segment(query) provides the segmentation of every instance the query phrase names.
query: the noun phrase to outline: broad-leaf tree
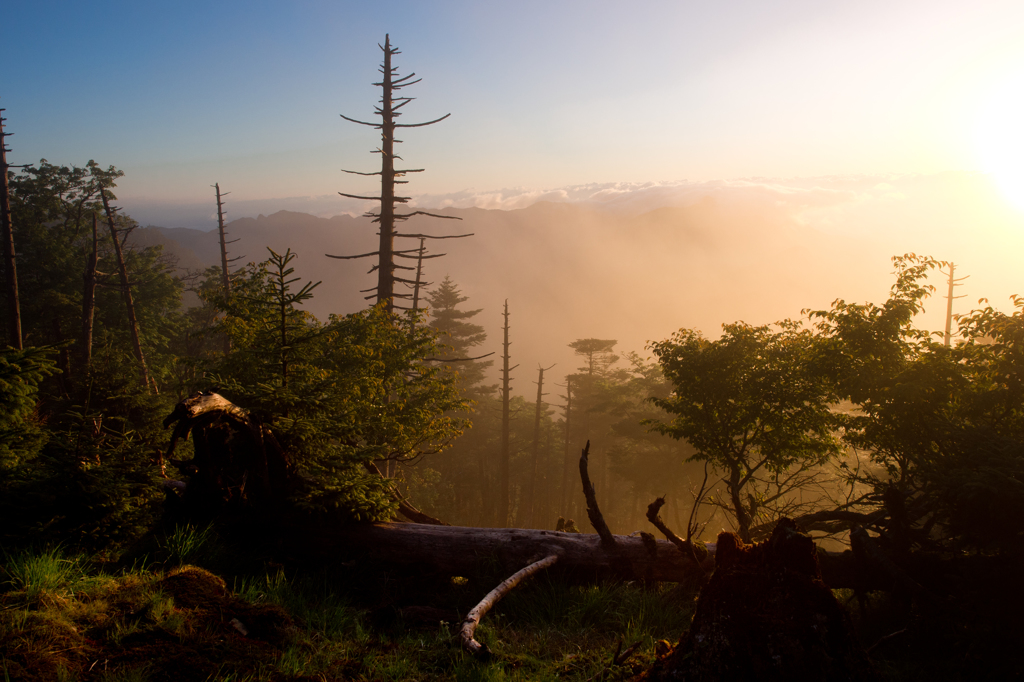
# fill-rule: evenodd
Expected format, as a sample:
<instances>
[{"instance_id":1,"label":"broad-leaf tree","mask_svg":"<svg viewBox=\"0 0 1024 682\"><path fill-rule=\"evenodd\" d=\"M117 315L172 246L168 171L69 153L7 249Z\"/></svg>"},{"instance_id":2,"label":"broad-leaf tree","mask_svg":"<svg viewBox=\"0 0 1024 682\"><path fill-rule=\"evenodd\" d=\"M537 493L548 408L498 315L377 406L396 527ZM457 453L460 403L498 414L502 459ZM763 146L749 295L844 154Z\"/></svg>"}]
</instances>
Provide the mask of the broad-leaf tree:
<instances>
[{"instance_id":1,"label":"broad-leaf tree","mask_svg":"<svg viewBox=\"0 0 1024 682\"><path fill-rule=\"evenodd\" d=\"M814 366L815 336L796 322L785 321L773 326L753 326L741 323L723 325L723 334L718 340L708 340L698 330L682 329L669 339L651 345L674 392L668 397L654 398L653 403L670 414L670 420L653 422L658 431L687 441L696 451L690 459L707 461L722 477L728 499L724 502L735 519L738 532L746 542L752 541L751 528L762 514L770 514L800 483L806 483L812 469L842 452L833 407L839 398L834 387Z\"/></svg>"}]
</instances>

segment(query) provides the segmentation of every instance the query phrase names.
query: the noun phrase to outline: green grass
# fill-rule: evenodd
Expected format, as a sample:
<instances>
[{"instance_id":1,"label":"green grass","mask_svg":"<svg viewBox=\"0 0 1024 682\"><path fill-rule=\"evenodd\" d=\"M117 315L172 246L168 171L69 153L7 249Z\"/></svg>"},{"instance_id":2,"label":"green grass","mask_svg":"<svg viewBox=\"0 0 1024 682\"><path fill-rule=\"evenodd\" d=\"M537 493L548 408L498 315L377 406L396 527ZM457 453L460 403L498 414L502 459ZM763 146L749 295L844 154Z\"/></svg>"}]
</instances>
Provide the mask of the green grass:
<instances>
[{"instance_id":1,"label":"green grass","mask_svg":"<svg viewBox=\"0 0 1024 682\"><path fill-rule=\"evenodd\" d=\"M476 660L461 649L456 638L460 615L492 586L495 578L435 579L377 573L337 575L337 571L310 571L287 574L277 566L259 575L236 576L231 587L206 570L184 566L167 572L134 570L118 575L86 571L89 561L54 550L4 555L2 591L0 595L0 680L144 681L191 680L285 681L303 679L400 680L586 680L603 671L619 638L643 642L632 669L616 669L615 675L635 671L651 659L655 639L676 640L689 623L693 598L677 597L669 588L646 589L639 585L572 586L543 575L519 587L486 616L476 635L494 652L488 660ZM210 555L203 531L185 529L163 546L177 558ZM232 621L248 630L244 637Z\"/></svg>"},{"instance_id":2,"label":"green grass","mask_svg":"<svg viewBox=\"0 0 1024 682\"><path fill-rule=\"evenodd\" d=\"M191 525L184 525L176 527L159 542L160 550L166 554L168 563L173 566L197 563L215 551L216 535L211 525L207 525L199 528Z\"/></svg>"}]
</instances>

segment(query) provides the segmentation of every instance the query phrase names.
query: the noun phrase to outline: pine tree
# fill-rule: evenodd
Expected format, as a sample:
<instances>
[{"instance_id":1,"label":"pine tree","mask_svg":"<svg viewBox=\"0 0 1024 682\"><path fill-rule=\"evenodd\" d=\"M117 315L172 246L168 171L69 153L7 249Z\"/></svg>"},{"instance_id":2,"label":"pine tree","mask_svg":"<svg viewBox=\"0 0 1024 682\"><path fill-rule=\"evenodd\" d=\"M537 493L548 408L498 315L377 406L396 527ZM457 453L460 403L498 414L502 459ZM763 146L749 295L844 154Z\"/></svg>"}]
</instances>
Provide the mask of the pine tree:
<instances>
[{"instance_id":1,"label":"pine tree","mask_svg":"<svg viewBox=\"0 0 1024 682\"><path fill-rule=\"evenodd\" d=\"M493 361L468 360L474 348L484 343L487 336L483 327L469 321L483 310L459 310L458 306L470 299L464 296L450 277L446 276L438 288L428 293L426 299L429 306L430 326L440 333L440 342L447 347L436 357L449 361L460 360L452 365L459 376L459 382L464 392L489 392L479 387L484 379L486 369L492 365Z\"/></svg>"}]
</instances>

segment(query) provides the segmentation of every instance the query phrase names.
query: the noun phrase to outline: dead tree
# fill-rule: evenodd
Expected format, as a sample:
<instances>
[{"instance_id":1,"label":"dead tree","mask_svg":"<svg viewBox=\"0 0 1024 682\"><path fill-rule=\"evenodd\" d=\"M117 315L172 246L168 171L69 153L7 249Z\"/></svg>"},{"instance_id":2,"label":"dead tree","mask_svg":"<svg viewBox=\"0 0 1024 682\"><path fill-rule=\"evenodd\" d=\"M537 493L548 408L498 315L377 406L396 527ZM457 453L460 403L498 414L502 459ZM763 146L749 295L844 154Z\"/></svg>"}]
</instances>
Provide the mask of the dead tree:
<instances>
[{"instance_id":1,"label":"dead tree","mask_svg":"<svg viewBox=\"0 0 1024 682\"><path fill-rule=\"evenodd\" d=\"M131 286L115 224L115 209L110 206L106 188L100 187L100 194L109 227L120 277L122 293L126 306L134 354L139 364L140 377L143 385L148 391L151 387L149 375L141 343L134 303L131 291ZM158 392L154 382L152 388L153 392Z\"/></svg>"},{"instance_id":2,"label":"dead tree","mask_svg":"<svg viewBox=\"0 0 1024 682\"><path fill-rule=\"evenodd\" d=\"M498 524L502 527L508 527L510 520L510 386L511 379L510 372L518 366L509 367L510 356L509 321L508 303L506 298L504 303L502 391L502 417L501 446L499 466L499 512Z\"/></svg>"},{"instance_id":3,"label":"dead tree","mask_svg":"<svg viewBox=\"0 0 1024 682\"><path fill-rule=\"evenodd\" d=\"M8 150L4 138L13 135L4 131L3 123L6 119L1 114L6 109L0 108L0 175L2 175L2 190L0 190L0 219L2 223L4 256L8 310L8 341L15 349L22 349L22 335L16 264L16 257L9 194L8 169L13 166L8 165L6 155Z\"/></svg>"},{"instance_id":4,"label":"dead tree","mask_svg":"<svg viewBox=\"0 0 1024 682\"><path fill-rule=\"evenodd\" d=\"M93 335L95 308L95 294L97 285L98 269L98 251L99 241L97 216L93 212L92 219L92 248L86 266L83 279L84 279L82 322L82 368L87 374L91 367Z\"/></svg>"},{"instance_id":5,"label":"dead tree","mask_svg":"<svg viewBox=\"0 0 1024 682\"><path fill-rule=\"evenodd\" d=\"M563 471L560 509L567 519L573 517L571 490L570 486L572 463L570 436L572 404L572 386L571 375L567 375L566 380L566 403L564 407L564 420L565 426Z\"/></svg>"},{"instance_id":6,"label":"dead tree","mask_svg":"<svg viewBox=\"0 0 1024 682\"><path fill-rule=\"evenodd\" d=\"M231 285L229 264L238 260L242 257L228 258L227 245L239 241L239 239L227 241L226 236L223 203L223 197L231 193L222 193L219 188L219 183L215 183L214 187L216 192L217 209L219 238L221 262L221 278L222 288L225 295L230 293Z\"/></svg>"},{"instance_id":7,"label":"dead tree","mask_svg":"<svg viewBox=\"0 0 1024 682\"><path fill-rule=\"evenodd\" d=\"M365 215L379 225L379 246L378 251L350 256L324 255L338 259L354 259L377 256L377 262L368 273L378 272L377 286L367 290L372 293L365 297L384 304L389 312L394 311L396 298L411 298L410 294L395 293L396 281L415 286L415 281L397 276L395 270L413 270L412 266L403 266L395 264L395 258L415 254L416 250L395 250L395 239L400 237L430 239L462 238L470 234L437 236L420 234L398 234L395 224L417 215L448 219L461 219L454 216L441 215L419 210L403 213L396 212L396 204L408 203L411 197L397 195L395 189L396 184L408 184L407 180L399 179L410 173L421 172L425 169L396 169L394 161L402 159L394 154L394 144L402 142L394 137L396 129L429 126L448 118L450 114L423 123L403 124L396 122L402 108L414 99L409 97L395 96L396 92L421 80L411 80L415 73L396 78L397 68L392 66L392 57L400 52L390 44L389 35L386 35L385 44L380 46L385 56L380 69L383 75L382 81L373 85L383 88L380 105L374 109L381 122L367 122L341 115L344 120L381 130L381 146L374 152L381 154L381 171L369 173L342 169L347 173L365 176L381 176L380 196L365 196L339 192L340 196L371 201L380 201L379 211L369 211Z\"/></svg>"},{"instance_id":8,"label":"dead tree","mask_svg":"<svg viewBox=\"0 0 1024 682\"><path fill-rule=\"evenodd\" d=\"M944 345L948 347L951 345L951 330L953 315L952 311L953 305L954 298L962 298L965 296L954 296L954 287L959 285L958 283L968 278L970 275L958 279L954 279L955 265L951 262L949 263L948 284L947 305L944 335Z\"/></svg>"},{"instance_id":9,"label":"dead tree","mask_svg":"<svg viewBox=\"0 0 1024 682\"><path fill-rule=\"evenodd\" d=\"M542 413L543 385L544 372L555 366L553 365L547 368L539 368L538 389L536 403L534 431L531 455L531 472L529 502L525 507L528 514L528 526L533 527L538 526L537 511L538 464L539 458L541 421Z\"/></svg>"}]
</instances>

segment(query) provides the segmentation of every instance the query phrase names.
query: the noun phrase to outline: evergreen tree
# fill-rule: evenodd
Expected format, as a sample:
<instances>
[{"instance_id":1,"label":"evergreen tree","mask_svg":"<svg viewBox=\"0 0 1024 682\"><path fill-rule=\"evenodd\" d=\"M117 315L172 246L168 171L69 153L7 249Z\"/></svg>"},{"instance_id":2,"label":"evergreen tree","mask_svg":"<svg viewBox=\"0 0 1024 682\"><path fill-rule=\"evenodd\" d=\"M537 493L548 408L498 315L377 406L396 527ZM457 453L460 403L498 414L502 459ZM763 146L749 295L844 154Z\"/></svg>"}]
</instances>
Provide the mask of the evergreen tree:
<instances>
[{"instance_id":1,"label":"evergreen tree","mask_svg":"<svg viewBox=\"0 0 1024 682\"><path fill-rule=\"evenodd\" d=\"M464 391L477 394L491 392L479 385L484 381L486 369L493 365L493 360L480 361L467 359L474 353L475 348L483 344L487 336L483 327L470 321L483 310L459 310L459 306L470 299L464 296L450 277L446 276L439 286L427 294L426 299L429 306L430 326L439 332L440 342L445 346L437 356L442 362L458 359L457 363L452 362L451 367L458 373L460 385Z\"/></svg>"}]
</instances>

